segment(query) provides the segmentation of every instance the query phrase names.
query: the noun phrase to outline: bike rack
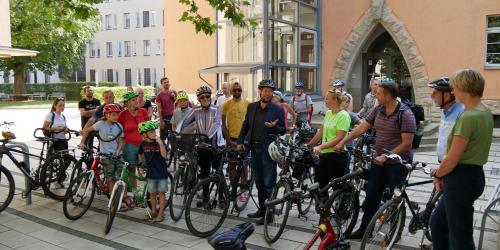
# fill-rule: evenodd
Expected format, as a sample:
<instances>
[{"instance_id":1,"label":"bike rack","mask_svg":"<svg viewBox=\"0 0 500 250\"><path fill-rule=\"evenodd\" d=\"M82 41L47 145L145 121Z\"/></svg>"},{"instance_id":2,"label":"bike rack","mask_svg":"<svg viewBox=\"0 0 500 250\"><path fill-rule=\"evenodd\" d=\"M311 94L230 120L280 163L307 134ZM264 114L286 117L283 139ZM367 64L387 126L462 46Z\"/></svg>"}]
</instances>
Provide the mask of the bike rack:
<instances>
[{"instance_id":1,"label":"bike rack","mask_svg":"<svg viewBox=\"0 0 500 250\"><path fill-rule=\"evenodd\" d=\"M19 148L19 149L28 154L24 154L24 165L25 163L27 168L28 174L30 171L30 159L28 153L29 155L29 148L27 144L22 142L12 142L5 145L8 148ZM23 192L22 197L26 199L26 205L32 205L31 188L29 183L29 179L25 176L25 191ZM0 157L0 163L2 159Z\"/></svg>"},{"instance_id":2,"label":"bike rack","mask_svg":"<svg viewBox=\"0 0 500 250\"><path fill-rule=\"evenodd\" d=\"M486 221L486 217L488 217L495 222L495 224L499 225L499 231L500 229L500 220L498 221L493 218L490 214L496 215L500 215L500 182L498 182L495 189L491 196L488 204L485 210L484 211L481 224L479 240L478 245L478 249L481 250L484 236L485 225Z\"/></svg>"}]
</instances>

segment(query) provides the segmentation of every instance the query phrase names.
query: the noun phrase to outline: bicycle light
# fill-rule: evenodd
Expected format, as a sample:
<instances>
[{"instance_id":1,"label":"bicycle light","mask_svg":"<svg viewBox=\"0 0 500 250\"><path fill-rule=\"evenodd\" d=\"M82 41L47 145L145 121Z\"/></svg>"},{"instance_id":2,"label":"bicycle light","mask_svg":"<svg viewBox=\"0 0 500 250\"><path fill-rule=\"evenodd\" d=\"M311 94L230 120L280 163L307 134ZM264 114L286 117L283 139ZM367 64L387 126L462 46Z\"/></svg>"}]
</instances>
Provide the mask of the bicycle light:
<instances>
[{"instance_id":1,"label":"bicycle light","mask_svg":"<svg viewBox=\"0 0 500 250\"><path fill-rule=\"evenodd\" d=\"M399 188L395 188L394 191L394 196L399 197L401 197L402 193L400 189Z\"/></svg>"}]
</instances>

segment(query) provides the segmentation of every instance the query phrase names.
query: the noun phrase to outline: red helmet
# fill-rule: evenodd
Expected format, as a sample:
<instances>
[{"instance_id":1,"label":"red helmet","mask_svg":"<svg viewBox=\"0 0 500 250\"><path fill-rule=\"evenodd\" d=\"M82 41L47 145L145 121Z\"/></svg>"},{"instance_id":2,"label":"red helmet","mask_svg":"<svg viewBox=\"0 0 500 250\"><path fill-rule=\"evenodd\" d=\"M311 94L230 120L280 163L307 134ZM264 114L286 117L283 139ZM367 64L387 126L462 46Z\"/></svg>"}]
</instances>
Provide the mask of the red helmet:
<instances>
[{"instance_id":1,"label":"red helmet","mask_svg":"<svg viewBox=\"0 0 500 250\"><path fill-rule=\"evenodd\" d=\"M114 112L121 112L121 108L116 104L108 104L104 106L103 112L104 114Z\"/></svg>"}]
</instances>

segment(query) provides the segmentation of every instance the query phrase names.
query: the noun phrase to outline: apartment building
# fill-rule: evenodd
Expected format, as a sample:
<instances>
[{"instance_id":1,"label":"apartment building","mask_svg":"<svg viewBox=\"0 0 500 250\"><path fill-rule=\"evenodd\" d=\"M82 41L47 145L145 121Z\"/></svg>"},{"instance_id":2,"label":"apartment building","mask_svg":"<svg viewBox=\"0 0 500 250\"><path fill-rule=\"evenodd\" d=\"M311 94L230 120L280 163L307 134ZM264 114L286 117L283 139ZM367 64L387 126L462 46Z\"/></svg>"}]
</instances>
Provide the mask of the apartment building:
<instances>
[{"instance_id":1,"label":"apartment building","mask_svg":"<svg viewBox=\"0 0 500 250\"><path fill-rule=\"evenodd\" d=\"M134 0L106 0L98 6L100 13L100 31L95 34L94 40L89 42L85 56L86 76L87 81L96 82L100 81L109 82L117 82L124 86L159 86L160 80L165 74L164 25L164 0L150 0L146 1Z\"/></svg>"}]
</instances>

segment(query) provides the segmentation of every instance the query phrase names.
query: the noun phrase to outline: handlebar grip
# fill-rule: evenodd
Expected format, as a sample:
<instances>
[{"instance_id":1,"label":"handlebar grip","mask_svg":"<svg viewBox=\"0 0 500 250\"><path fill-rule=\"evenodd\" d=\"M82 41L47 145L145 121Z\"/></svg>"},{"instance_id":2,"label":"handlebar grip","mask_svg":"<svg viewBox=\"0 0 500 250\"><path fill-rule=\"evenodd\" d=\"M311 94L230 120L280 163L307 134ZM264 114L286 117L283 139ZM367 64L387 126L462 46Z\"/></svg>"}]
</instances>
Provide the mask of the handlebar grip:
<instances>
[{"instance_id":1,"label":"handlebar grip","mask_svg":"<svg viewBox=\"0 0 500 250\"><path fill-rule=\"evenodd\" d=\"M273 200L266 200L265 203L266 206L272 206L286 201L291 196L291 192L287 192L282 198L278 198Z\"/></svg>"},{"instance_id":2,"label":"handlebar grip","mask_svg":"<svg viewBox=\"0 0 500 250\"><path fill-rule=\"evenodd\" d=\"M365 175L364 174L366 170L362 168L360 168L353 172L338 178L334 179L333 181L333 185L344 182L349 180L354 179L363 175Z\"/></svg>"}]
</instances>

